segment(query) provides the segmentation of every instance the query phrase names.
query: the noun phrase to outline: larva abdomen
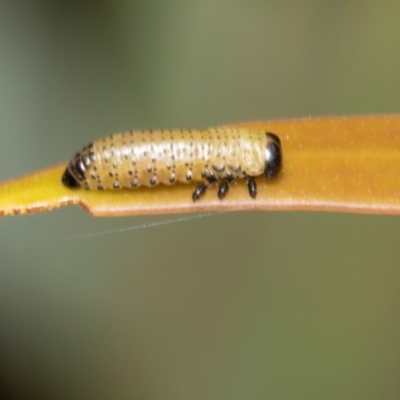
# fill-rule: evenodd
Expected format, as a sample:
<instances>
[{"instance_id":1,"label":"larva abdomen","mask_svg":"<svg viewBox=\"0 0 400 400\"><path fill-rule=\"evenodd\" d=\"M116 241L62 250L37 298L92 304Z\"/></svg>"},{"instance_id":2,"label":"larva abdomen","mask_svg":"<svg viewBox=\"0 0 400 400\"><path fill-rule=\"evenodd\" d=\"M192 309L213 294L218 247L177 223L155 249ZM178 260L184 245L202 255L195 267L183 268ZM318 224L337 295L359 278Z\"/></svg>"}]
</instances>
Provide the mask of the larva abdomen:
<instances>
[{"instance_id":1,"label":"larva abdomen","mask_svg":"<svg viewBox=\"0 0 400 400\"><path fill-rule=\"evenodd\" d=\"M92 143L75 156L64 173L62 180L67 187L83 187L90 190L133 188L141 186L154 186L158 184L170 185L176 183L202 182L202 190L200 195L193 194L194 201L204 193L207 184L212 184L222 180L228 182L219 194L222 199L232 181L245 178L252 181L250 194L255 197L256 190L253 178L260 175L275 179L281 167L281 147L279 138L273 134L250 130L220 128L200 131L184 130L165 130L126 132L113 135Z\"/></svg>"}]
</instances>

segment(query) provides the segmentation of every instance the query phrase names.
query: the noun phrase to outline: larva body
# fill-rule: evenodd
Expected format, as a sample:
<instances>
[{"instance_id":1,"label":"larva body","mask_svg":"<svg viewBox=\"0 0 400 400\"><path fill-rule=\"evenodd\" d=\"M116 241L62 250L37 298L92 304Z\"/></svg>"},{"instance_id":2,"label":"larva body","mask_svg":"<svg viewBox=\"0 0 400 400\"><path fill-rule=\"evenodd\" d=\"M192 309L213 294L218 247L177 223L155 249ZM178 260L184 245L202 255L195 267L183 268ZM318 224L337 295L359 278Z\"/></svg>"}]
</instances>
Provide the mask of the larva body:
<instances>
[{"instance_id":1,"label":"larva body","mask_svg":"<svg viewBox=\"0 0 400 400\"><path fill-rule=\"evenodd\" d=\"M220 182L219 197L224 197L231 183L237 179L247 179L250 193L255 198L256 190L254 178L263 174L266 178L275 178L281 169L281 151L280 140L276 135L259 131L251 131L243 129L220 128L205 130L163 130L126 132L112 135L92 143L86 147L72 159L62 178L62 182L70 188L83 187L89 190L132 188L143 186L154 186L158 184L171 185L177 182L188 183L193 181L200 183L193 194L193 199L197 200L210 184Z\"/></svg>"}]
</instances>

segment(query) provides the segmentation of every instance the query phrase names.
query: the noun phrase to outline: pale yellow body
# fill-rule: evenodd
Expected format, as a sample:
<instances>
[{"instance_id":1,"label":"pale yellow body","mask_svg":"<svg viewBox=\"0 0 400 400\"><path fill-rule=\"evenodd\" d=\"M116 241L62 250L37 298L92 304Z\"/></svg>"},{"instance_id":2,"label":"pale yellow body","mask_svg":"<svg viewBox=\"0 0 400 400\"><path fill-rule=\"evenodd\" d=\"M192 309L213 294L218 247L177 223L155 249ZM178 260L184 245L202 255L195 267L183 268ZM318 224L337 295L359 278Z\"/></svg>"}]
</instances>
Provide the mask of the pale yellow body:
<instances>
[{"instance_id":1,"label":"pale yellow body","mask_svg":"<svg viewBox=\"0 0 400 400\"><path fill-rule=\"evenodd\" d=\"M200 131L188 130L164 130L127 132L116 134L92 143L74 158L85 165L85 172L82 184L87 189L116 189L124 187L153 186L157 184L171 185L176 182L188 183L192 181L199 182L205 182L207 177L214 176L218 179L230 177L236 178L253 177L263 174L265 166L265 150L269 139L264 132L244 130L237 128L221 128Z\"/></svg>"}]
</instances>

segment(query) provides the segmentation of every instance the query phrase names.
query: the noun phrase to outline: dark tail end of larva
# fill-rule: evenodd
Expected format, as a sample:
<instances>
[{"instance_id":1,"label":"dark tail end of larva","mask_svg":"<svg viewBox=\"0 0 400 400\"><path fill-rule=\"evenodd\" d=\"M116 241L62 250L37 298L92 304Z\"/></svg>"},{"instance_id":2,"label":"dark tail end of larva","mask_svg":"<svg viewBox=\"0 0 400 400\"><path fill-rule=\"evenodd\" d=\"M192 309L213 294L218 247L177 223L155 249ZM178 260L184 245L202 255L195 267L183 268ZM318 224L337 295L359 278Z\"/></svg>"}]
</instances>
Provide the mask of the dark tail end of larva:
<instances>
[{"instance_id":1,"label":"dark tail end of larva","mask_svg":"<svg viewBox=\"0 0 400 400\"><path fill-rule=\"evenodd\" d=\"M77 170L77 166L78 165L74 164L74 160L72 160L66 169L60 181L64 184L63 185L69 188L75 189L81 187L81 183L79 181L79 177L82 177L81 181L82 180L84 175L80 173L81 172Z\"/></svg>"},{"instance_id":2,"label":"dark tail end of larva","mask_svg":"<svg viewBox=\"0 0 400 400\"><path fill-rule=\"evenodd\" d=\"M67 168L64 173L62 177L61 181L63 184L65 186L69 188L78 188L81 186L79 182L77 180L71 173L69 170L69 168Z\"/></svg>"},{"instance_id":3,"label":"dark tail end of larva","mask_svg":"<svg viewBox=\"0 0 400 400\"><path fill-rule=\"evenodd\" d=\"M83 186L87 189L89 189L88 185L86 181L86 175L90 166L96 159L92 143L83 148L82 152L78 152L70 162L63 175L61 181L66 187L74 189L79 188Z\"/></svg>"}]
</instances>

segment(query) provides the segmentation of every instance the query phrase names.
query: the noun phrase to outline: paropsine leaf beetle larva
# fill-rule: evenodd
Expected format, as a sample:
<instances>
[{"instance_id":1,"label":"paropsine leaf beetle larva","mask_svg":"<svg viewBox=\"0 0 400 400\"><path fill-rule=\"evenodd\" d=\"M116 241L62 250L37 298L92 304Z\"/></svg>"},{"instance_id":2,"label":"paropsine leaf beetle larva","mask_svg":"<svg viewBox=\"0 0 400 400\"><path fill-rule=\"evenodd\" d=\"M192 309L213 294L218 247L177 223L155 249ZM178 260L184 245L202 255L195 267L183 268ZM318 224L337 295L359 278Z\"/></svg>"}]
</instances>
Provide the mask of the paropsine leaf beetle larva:
<instances>
[{"instance_id":1,"label":"paropsine leaf beetle larva","mask_svg":"<svg viewBox=\"0 0 400 400\"><path fill-rule=\"evenodd\" d=\"M132 131L115 134L92 143L87 146L72 159L62 177L63 184L70 188L82 187L88 190L135 188L142 186L152 187L159 184L171 185L177 182L183 183L198 182L192 196L194 201L198 200L206 191L209 186L218 185L218 196L221 200L227 193L231 184L240 178L246 180L250 196L256 198L257 186L254 178L260 176L270 179L276 178L282 168L282 152L280 138L273 133L239 128L217 128L205 130L154 130Z\"/></svg>"}]
</instances>

